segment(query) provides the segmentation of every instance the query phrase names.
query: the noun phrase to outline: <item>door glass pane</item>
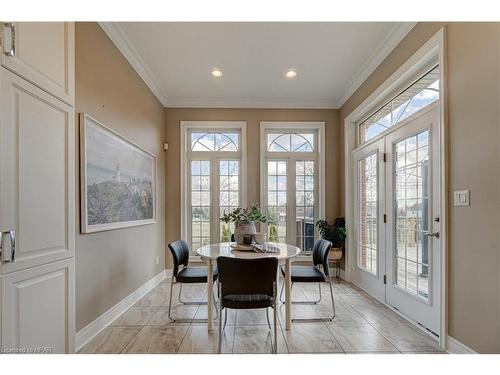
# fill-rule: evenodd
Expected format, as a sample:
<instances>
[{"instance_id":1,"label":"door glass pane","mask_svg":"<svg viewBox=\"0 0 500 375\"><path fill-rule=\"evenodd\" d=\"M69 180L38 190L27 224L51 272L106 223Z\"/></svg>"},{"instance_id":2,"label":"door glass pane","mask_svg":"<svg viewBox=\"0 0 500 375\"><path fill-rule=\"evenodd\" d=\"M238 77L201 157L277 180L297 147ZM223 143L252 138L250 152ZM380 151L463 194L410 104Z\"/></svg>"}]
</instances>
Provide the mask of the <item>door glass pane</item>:
<instances>
[{"instance_id":1,"label":"door glass pane","mask_svg":"<svg viewBox=\"0 0 500 375\"><path fill-rule=\"evenodd\" d=\"M239 201L239 160L219 160L219 195L220 199L219 203L220 209L220 218L226 213L240 206ZM234 233L234 223L227 223L220 222L220 242L229 242L231 239L231 234Z\"/></svg>"},{"instance_id":2,"label":"door glass pane","mask_svg":"<svg viewBox=\"0 0 500 375\"><path fill-rule=\"evenodd\" d=\"M296 218L295 222L296 226L296 246L300 248L304 251L311 251L314 244L314 234L315 212L314 208L315 202L315 168L314 161L295 161L296 189Z\"/></svg>"},{"instance_id":3,"label":"door glass pane","mask_svg":"<svg viewBox=\"0 0 500 375\"><path fill-rule=\"evenodd\" d=\"M358 266L363 269L374 274L377 274L377 253L378 249L377 244L378 243L377 236L378 211L377 206L378 195L377 188L377 154L374 153L361 160L358 161L358 200L359 204L358 211Z\"/></svg>"},{"instance_id":4,"label":"door glass pane","mask_svg":"<svg viewBox=\"0 0 500 375\"><path fill-rule=\"evenodd\" d=\"M430 186L429 175L429 159L428 144L429 132L425 131L416 135L409 137L394 144L395 188L395 250L394 255L396 272L394 283L408 292L419 296L428 300L429 294L428 278L429 272L429 248L430 244L428 238L424 233L428 230L429 216L429 209L428 194Z\"/></svg>"},{"instance_id":5,"label":"door glass pane","mask_svg":"<svg viewBox=\"0 0 500 375\"><path fill-rule=\"evenodd\" d=\"M268 224L268 241L281 242L285 243L287 234L286 228L287 218L287 161L273 161L267 161L268 186L267 187L267 203L269 223Z\"/></svg>"},{"instance_id":6,"label":"door glass pane","mask_svg":"<svg viewBox=\"0 0 500 375\"><path fill-rule=\"evenodd\" d=\"M210 243L210 209L211 205L210 186L210 160L193 160L190 167L191 175L191 243L193 252L202 246Z\"/></svg>"}]
</instances>

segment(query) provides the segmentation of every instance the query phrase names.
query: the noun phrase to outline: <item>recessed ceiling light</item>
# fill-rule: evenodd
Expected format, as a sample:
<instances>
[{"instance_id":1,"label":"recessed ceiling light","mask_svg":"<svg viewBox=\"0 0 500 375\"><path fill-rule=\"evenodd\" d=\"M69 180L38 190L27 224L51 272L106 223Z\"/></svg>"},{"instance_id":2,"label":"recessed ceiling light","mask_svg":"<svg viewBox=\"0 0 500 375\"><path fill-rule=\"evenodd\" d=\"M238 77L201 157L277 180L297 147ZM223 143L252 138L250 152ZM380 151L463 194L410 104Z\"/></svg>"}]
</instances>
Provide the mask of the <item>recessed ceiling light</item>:
<instances>
[{"instance_id":1,"label":"recessed ceiling light","mask_svg":"<svg viewBox=\"0 0 500 375\"><path fill-rule=\"evenodd\" d=\"M286 75L285 73L286 78L291 79L293 79L297 76L297 72L293 69L289 69L286 73Z\"/></svg>"},{"instance_id":2,"label":"recessed ceiling light","mask_svg":"<svg viewBox=\"0 0 500 375\"><path fill-rule=\"evenodd\" d=\"M213 77L220 78L224 75L223 74L221 70L216 68L214 68L211 73Z\"/></svg>"}]
</instances>

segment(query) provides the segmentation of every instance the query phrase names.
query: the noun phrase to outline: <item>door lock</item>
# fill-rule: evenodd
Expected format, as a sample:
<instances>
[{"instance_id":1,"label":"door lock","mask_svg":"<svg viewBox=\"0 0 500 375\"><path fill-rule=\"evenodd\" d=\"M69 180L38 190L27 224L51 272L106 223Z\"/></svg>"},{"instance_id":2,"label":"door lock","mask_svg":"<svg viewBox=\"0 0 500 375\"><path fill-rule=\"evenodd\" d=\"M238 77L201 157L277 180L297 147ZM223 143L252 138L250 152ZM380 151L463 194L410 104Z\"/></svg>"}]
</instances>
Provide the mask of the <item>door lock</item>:
<instances>
[{"instance_id":1,"label":"door lock","mask_svg":"<svg viewBox=\"0 0 500 375\"><path fill-rule=\"evenodd\" d=\"M424 232L424 234L428 237L433 237L438 238L440 237L439 232L429 233L431 232Z\"/></svg>"}]
</instances>

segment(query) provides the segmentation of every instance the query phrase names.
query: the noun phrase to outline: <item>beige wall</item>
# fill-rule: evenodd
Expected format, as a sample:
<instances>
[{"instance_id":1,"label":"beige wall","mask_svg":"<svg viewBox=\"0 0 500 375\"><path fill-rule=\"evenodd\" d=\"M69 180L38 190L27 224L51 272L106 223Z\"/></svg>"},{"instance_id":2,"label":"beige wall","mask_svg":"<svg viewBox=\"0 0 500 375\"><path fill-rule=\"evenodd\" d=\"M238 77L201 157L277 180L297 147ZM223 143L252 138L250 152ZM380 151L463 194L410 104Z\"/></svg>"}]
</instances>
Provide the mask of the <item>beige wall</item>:
<instances>
[{"instance_id":1,"label":"beige wall","mask_svg":"<svg viewBox=\"0 0 500 375\"><path fill-rule=\"evenodd\" d=\"M326 153L326 219L331 220L340 215L340 130L338 124L338 110L311 110L289 109L209 109L167 108L166 113L166 140L169 144L169 149L166 153L166 239L167 243L180 237L181 233L180 222L180 121L232 121L247 121L247 196L248 202L260 202L259 182L260 176L260 121L325 121Z\"/></svg>"},{"instance_id":2,"label":"beige wall","mask_svg":"<svg viewBox=\"0 0 500 375\"><path fill-rule=\"evenodd\" d=\"M157 224L89 234L76 234L76 327L77 331L91 322L159 272L164 269L164 231L165 227L164 214L165 161L162 146L164 135L165 112L163 107L96 23L76 23L76 112L85 112L149 151L157 155ZM77 227L79 228L79 199L77 195ZM159 266L154 260L159 256Z\"/></svg>"},{"instance_id":3,"label":"beige wall","mask_svg":"<svg viewBox=\"0 0 500 375\"><path fill-rule=\"evenodd\" d=\"M478 352L500 353L500 132L500 24L460 23L446 24L448 105L449 183L449 278L449 334L456 339ZM343 128L344 120L361 102L383 82L444 24L419 23L344 105L341 109L340 120ZM471 189L471 206L454 208L452 202L452 191L458 189Z\"/></svg>"}]
</instances>

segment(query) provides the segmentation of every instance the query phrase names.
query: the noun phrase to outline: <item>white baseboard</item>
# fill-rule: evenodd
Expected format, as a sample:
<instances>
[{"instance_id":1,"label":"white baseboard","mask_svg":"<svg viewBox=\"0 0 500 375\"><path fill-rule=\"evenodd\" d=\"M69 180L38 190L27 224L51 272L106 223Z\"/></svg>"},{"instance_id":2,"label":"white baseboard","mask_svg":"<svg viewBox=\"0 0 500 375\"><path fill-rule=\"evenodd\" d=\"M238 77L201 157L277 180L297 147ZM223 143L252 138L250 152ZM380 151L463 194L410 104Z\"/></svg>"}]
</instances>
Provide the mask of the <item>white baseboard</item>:
<instances>
[{"instance_id":1,"label":"white baseboard","mask_svg":"<svg viewBox=\"0 0 500 375\"><path fill-rule=\"evenodd\" d=\"M450 336L446 336L446 351L451 354L477 354L477 352L471 349L459 341Z\"/></svg>"},{"instance_id":2,"label":"white baseboard","mask_svg":"<svg viewBox=\"0 0 500 375\"><path fill-rule=\"evenodd\" d=\"M163 270L126 297L103 314L76 333L75 344L76 351L80 350L81 348L91 340L112 322L148 293L169 275L171 274L172 270Z\"/></svg>"}]
</instances>

